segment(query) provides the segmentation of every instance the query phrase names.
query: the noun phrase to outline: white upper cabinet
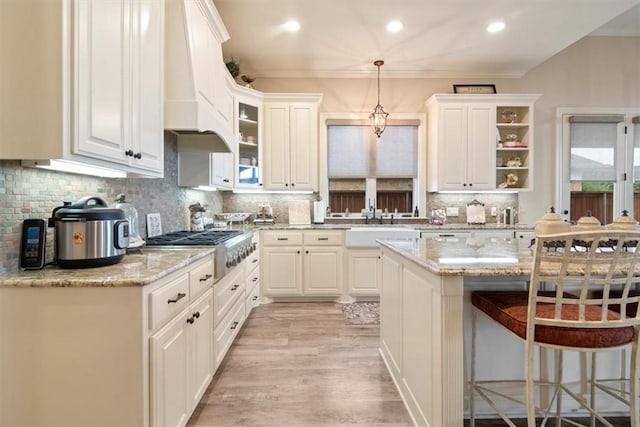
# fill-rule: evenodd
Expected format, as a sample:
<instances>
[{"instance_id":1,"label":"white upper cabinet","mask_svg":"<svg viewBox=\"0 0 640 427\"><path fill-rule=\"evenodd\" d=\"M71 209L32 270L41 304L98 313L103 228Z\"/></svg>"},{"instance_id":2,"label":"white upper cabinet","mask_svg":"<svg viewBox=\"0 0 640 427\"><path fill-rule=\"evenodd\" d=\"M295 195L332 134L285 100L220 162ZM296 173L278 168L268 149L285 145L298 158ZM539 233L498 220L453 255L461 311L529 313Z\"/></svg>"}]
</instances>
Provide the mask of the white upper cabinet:
<instances>
[{"instance_id":1,"label":"white upper cabinet","mask_svg":"<svg viewBox=\"0 0 640 427\"><path fill-rule=\"evenodd\" d=\"M427 102L429 127L428 154L428 191L459 190L468 191L515 190L521 191L533 189L533 105L539 95L482 95L434 94ZM505 113L511 117L504 119Z\"/></svg>"},{"instance_id":2,"label":"white upper cabinet","mask_svg":"<svg viewBox=\"0 0 640 427\"><path fill-rule=\"evenodd\" d=\"M163 66L164 2L160 0L132 0L119 2L94 0L53 2L41 0L25 2L11 2L3 6L0 25L17 39L3 44L0 51L4 72L0 74L0 87L3 97L0 111L3 133L19 137L19 143L2 144L0 158L31 160L63 159L150 176L163 176ZM20 49L10 48L15 43Z\"/></svg>"},{"instance_id":3,"label":"white upper cabinet","mask_svg":"<svg viewBox=\"0 0 640 427\"><path fill-rule=\"evenodd\" d=\"M132 167L162 174L163 156L162 89L163 85L162 60L163 34L162 30L163 14L162 2L146 0L115 2L94 0L78 2L75 22L75 51L77 55L75 63L75 119L77 131L73 146L76 153L100 159L106 159Z\"/></svg>"},{"instance_id":4,"label":"white upper cabinet","mask_svg":"<svg viewBox=\"0 0 640 427\"><path fill-rule=\"evenodd\" d=\"M166 0L166 67L165 98L165 128L178 131L215 132L227 145L227 151L233 151L233 97L227 77L222 52L222 43L229 39L229 35L213 3L209 0Z\"/></svg>"},{"instance_id":5,"label":"white upper cabinet","mask_svg":"<svg viewBox=\"0 0 640 427\"><path fill-rule=\"evenodd\" d=\"M264 113L264 187L268 190L294 190L316 191L318 187L318 106L321 100L322 96L318 94L265 94Z\"/></svg>"}]
</instances>

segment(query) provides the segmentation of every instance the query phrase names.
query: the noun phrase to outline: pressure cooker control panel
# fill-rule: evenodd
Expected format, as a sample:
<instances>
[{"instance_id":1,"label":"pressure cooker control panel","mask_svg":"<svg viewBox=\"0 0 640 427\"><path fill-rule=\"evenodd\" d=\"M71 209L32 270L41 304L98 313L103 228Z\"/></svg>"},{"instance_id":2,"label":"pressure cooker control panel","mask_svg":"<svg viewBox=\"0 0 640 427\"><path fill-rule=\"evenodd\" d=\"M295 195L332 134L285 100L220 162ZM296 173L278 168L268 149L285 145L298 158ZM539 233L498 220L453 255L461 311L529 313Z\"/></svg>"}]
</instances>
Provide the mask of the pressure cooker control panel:
<instances>
[{"instance_id":1,"label":"pressure cooker control panel","mask_svg":"<svg viewBox=\"0 0 640 427\"><path fill-rule=\"evenodd\" d=\"M128 248L129 244L129 224L128 220L119 220L114 224L115 232L114 234L115 238L115 245L117 249L124 249Z\"/></svg>"}]
</instances>

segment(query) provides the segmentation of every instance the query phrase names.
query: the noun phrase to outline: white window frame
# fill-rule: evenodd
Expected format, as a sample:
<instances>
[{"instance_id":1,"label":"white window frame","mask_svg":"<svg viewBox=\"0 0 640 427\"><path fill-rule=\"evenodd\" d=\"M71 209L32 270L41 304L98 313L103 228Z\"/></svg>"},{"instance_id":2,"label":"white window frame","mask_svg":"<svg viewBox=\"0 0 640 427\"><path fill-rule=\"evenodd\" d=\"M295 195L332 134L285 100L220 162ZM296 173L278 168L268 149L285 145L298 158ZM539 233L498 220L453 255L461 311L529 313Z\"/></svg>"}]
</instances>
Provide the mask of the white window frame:
<instances>
[{"instance_id":1,"label":"white window frame","mask_svg":"<svg viewBox=\"0 0 640 427\"><path fill-rule=\"evenodd\" d=\"M626 125L628 133L619 132L618 146L616 164L620 165L616 173L616 179L614 186L613 212L611 218L617 217L623 209L629 210L629 215L633 217L633 184L634 180L633 173L633 163L634 127L632 121L633 117L640 115L640 110L630 108L574 107L562 107L556 109L556 120L557 124L556 135L556 202L557 212L562 213L566 210L570 214L570 128L569 117L576 115L624 115L624 121L617 124L622 131ZM624 178L625 172L627 176L626 182Z\"/></svg>"},{"instance_id":2,"label":"white window frame","mask_svg":"<svg viewBox=\"0 0 640 427\"><path fill-rule=\"evenodd\" d=\"M426 181L426 160L427 151L426 128L426 114L422 113L392 113L389 120L412 120L418 122L417 175L414 181L413 196L413 202L412 206L417 206L421 212L426 212L426 194L427 190ZM320 113L319 140L319 151L318 155L319 165L319 192L323 200L329 200L328 155L328 128L327 121L340 120L369 121L370 113L330 113ZM365 200L376 199L376 190L371 184L370 179L366 179L366 185Z\"/></svg>"}]
</instances>

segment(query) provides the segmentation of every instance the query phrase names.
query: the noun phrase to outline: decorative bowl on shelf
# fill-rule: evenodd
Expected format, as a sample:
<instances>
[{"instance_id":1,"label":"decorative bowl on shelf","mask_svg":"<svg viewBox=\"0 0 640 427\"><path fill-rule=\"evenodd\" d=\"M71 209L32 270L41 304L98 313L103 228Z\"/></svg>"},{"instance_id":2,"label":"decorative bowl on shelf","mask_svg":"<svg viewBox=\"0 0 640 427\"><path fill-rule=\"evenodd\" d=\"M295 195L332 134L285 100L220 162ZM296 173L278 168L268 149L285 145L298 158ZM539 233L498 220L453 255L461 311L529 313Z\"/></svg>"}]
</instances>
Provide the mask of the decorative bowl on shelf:
<instances>
[{"instance_id":1,"label":"decorative bowl on shelf","mask_svg":"<svg viewBox=\"0 0 640 427\"><path fill-rule=\"evenodd\" d=\"M505 123L509 123L510 124L515 122L517 118L517 114L514 110L510 109L503 109L501 112L501 116Z\"/></svg>"}]
</instances>

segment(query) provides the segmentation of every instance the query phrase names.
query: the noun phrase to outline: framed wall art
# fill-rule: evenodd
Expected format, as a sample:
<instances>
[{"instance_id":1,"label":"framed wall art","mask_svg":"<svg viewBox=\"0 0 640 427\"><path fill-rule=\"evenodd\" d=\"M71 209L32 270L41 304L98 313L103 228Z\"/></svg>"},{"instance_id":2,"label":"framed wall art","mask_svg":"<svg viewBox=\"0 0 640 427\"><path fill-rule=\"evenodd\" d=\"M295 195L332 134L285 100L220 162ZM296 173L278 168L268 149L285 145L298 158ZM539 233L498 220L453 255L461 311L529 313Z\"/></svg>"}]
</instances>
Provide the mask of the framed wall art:
<instances>
[{"instance_id":1,"label":"framed wall art","mask_svg":"<svg viewBox=\"0 0 640 427\"><path fill-rule=\"evenodd\" d=\"M453 89L455 94L493 94L497 93L495 84L454 84Z\"/></svg>"}]
</instances>

